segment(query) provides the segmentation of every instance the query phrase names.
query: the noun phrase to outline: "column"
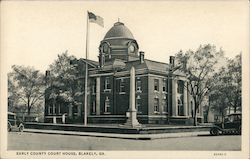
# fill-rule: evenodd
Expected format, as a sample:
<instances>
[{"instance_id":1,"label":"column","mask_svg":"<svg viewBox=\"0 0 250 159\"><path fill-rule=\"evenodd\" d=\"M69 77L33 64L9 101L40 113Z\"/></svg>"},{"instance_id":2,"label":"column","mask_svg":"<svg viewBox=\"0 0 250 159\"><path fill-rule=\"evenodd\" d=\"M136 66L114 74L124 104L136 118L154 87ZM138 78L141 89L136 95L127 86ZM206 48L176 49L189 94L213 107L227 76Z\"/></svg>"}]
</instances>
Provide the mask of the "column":
<instances>
[{"instance_id":1,"label":"column","mask_svg":"<svg viewBox=\"0 0 250 159\"><path fill-rule=\"evenodd\" d=\"M177 79L176 81L173 77L172 79L172 116L177 116L178 108L178 103L176 93L177 95Z\"/></svg>"},{"instance_id":2,"label":"column","mask_svg":"<svg viewBox=\"0 0 250 159\"><path fill-rule=\"evenodd\" d=\"M96 80L96 115L100 115L100 77L97 77Z\"/></svg>"},{"instance_id":3,"label":"column","mask_svg":"<svg viewBox=\"0 0 250 159\"><path fill-rule=\"evenodd\" d=\"M126 123L125 124L126 126L133 127L139 127L141 126L137 119L137 111L135 107L135 70L133 66L132 67L130 71L130 98L129 109L127 113L128 114L128 118Z\"/></svg>"},{"instance_id":4,"label":"column","mask_svg":"<svg viewBox=\"0 0 250 159\"><path fill-rule=\"evenodd\" d=\"M188 112L187 103L188 105L187 100L187 83L188 82L184 81L184 86L183 99L184 112L184 116L187 116L188 114Z\"/></svg>"}]
</instances>

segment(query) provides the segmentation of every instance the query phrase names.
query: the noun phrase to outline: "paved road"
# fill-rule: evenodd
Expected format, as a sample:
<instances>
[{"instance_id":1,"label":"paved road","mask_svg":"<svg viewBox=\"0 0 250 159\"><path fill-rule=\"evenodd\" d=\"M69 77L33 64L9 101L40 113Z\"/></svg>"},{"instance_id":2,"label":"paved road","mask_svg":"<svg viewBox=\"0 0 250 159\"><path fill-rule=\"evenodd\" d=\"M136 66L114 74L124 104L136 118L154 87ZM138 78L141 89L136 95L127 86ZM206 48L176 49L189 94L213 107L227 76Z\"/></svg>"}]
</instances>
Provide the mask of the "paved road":
<instances>
[{"instance_id":1,"label":"paved road","mask_svg":"<svg viewBox=\"0 0 250 159\"><path fill-rule=\"evenodd\" d=\"M112 138L98 137L80 136L49 134L29 133L25 132L21 133L17 132L9 132L8 137L8 150L130 150L134 151L139 150L202 150L225 150L236 151L241 149L241 136L237 135L227 136L206 136L190 137L172 138L149 140L140 140L122 139Z\"/></svg>"}]
</instances>

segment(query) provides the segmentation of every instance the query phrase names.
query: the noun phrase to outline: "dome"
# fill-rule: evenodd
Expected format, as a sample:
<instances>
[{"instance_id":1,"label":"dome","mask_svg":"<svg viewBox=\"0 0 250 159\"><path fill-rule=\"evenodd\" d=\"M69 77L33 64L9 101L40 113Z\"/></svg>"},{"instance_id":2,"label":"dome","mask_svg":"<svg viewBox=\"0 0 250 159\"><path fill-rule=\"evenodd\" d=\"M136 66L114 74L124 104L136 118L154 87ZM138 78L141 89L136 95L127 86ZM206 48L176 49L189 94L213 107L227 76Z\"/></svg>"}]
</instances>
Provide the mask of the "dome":
<instances>
[{"instance_id":1,"label":"dome","mask_svg":"<svg viewBox=\"0 0 250 159\"><path fill-rule=\"evenodd\" d=\"M125 23L117 22L116 22L112 28L107 32L104 38L104 40L107 39L125 38L128 39L134 39L134 38L131 32L124 24Z\"/></svg>"}]
</instances>

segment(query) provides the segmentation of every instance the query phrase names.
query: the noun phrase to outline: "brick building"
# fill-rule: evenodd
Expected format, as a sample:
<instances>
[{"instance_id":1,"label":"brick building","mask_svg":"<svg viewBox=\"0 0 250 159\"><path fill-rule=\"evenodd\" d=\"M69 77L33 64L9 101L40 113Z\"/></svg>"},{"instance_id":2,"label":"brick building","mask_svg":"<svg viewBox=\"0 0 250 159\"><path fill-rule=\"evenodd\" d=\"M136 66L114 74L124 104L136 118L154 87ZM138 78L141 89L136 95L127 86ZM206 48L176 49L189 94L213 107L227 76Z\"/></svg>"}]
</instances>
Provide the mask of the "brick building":
<instances>
[{"instance_id":1,"label":"brick building","mask_svg":"<svg viewBox=\"0 0 250 159\"><path fill-rule=\"evenodd\" d=\"M126 113L129 107L130 81L130 75L129 71L133 65L135 69L135 100L137 112L137 118L140 123L154 123L163 124L169 121L173 123L188 124L191 120L194 108L194 103L186 88L187 80L184 73L179 69L172 71L176 66L174 57L170 56L169 64L146 59L144 58L145 54L141 51L139 51L139 45L131 32L122 22L116 22L112 28L107 32L104 38L100 43L99 50L99 62L95 62L88 60L89 66L88 105L88 123L126 123ZM69 110L60 108L60 109L65 111L58 114L49 112L49 107L53 110L52 106L50 104L46 104L45 109L45 121L52 122L52 117L57 118L57 122L61 121L61 115ZM202 121L203 117L202 107L198 109L198 121ZM81 108L73 110L81 117L83 116L82 109ZM66 107L62 103L60 107Z\"/></svg>"}]
</instances>

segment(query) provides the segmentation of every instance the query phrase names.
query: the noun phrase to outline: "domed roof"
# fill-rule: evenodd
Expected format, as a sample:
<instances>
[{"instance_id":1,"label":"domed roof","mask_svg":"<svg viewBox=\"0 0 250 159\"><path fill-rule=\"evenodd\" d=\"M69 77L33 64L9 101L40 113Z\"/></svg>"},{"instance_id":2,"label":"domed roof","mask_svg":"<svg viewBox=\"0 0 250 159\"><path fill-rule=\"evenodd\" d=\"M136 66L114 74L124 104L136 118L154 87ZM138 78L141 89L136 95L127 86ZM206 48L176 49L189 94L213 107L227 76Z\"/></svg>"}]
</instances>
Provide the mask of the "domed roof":
<instances>
[{"instance_id":1,"label":"domed roof","mask_svg":"<svg viewBox=\"0 0 250 159\"><path fill-rule=\"evenodd\" d=\"M117 22L116 22L112 28L107 32L104 38L105 39L121 38L134 39L134 38L131 32L124 24L125 23Z\"/></svg>"}]
</instances>

